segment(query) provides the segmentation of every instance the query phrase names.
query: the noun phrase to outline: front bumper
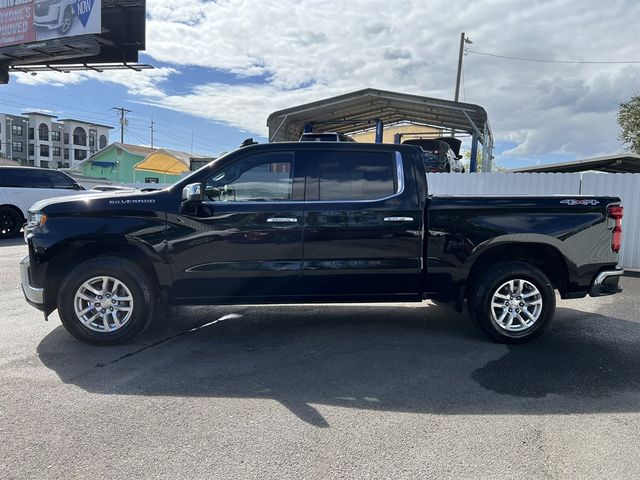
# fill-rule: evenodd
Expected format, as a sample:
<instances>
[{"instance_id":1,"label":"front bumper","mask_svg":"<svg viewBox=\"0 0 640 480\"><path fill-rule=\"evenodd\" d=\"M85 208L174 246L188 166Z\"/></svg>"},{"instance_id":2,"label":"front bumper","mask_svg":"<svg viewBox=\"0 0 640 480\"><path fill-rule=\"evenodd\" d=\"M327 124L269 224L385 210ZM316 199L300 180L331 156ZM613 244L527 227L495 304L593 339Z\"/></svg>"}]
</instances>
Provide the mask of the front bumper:
<instances>
[{"instance_id":1,"label":"front bumper","mask_svg":"<svg viewBox=\"0 0 640 480\"><path fill-rule=\"evenodd\" d=\"M616 269L614 270L608 270L600 272L593 280L589 294L594 297L610 295L622 292L622 287L619 286L619 280L625 271L622 269Z\"/></svg>"},{"instance_id":2,"label":"front bumper","mask_svg":"<svg viewBox=\"0 0 640 480\"><path fill-rule=\"evenodd\" d=\"M27 255L20 263L21 286L22 286L23 293L28 303L41 310L45 310L44 299L44 288L35 287L30 284L29 275L29 268L30 260Z\"/></svg>"},{"instance_id":3,"label":"front bumper","mask_svg":"<svg viewBox=\"0 0 640 480\"><path fill-rule=\"evenodd\" d=\"M45 27L51 29L59 28L61 24L60 5L56 4L52 5L49 5L47 9L36 4L33 20L34 25L41 27Z\"/></svg>"}]
</instances>

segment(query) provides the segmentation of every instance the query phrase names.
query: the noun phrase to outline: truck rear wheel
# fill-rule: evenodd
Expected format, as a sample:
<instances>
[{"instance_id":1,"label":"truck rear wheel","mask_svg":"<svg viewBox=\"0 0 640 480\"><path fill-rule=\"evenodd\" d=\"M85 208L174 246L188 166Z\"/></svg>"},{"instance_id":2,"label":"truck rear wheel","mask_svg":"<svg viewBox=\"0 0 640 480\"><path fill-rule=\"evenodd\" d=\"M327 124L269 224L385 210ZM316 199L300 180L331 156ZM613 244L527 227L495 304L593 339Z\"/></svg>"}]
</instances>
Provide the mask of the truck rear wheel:
<instances>
[{"instance_id":1,"label":"truck rear wheel","mask_svg":"<svg viewBox=\"0 0 640 480\"><path fill-rule=\"evenodd\" d=\"M554 316L556 303L553 286L545 274L535 266L522 262L505 262L493 266L475 282L469 297L469 311L482 331L494 341L511 344L528 342L542 333Z\"/></svg>"},{"instance_id":2,"label":"truck rear wheel","mask_svg":"<svg viewBox=\"0 0 640 480\"><path fill-rule=\"evenodd\" d=\"M105 256L83 262L69 272L60 286L58 296L58 309L61 320L66 329L76 338L86 343L98 345L110 345L124 342L139 334L149 324L154 312L153 289L152 284L144 273L137 265L124 259Z\"/></svg>"}]
</instances>

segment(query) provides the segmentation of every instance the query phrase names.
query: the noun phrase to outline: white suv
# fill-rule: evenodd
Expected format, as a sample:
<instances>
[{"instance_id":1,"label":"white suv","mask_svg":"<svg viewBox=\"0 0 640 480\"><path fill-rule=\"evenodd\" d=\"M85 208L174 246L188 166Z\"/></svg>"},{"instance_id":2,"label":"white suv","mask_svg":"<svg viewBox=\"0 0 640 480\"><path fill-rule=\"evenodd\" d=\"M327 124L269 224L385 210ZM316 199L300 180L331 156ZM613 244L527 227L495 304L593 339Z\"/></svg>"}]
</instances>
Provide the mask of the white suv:
<instances>
[{"instance_id":1,"label":"white suv","mask_svg":"<svg viewBox=\"0 0 640 480\"><path fill-rule=\"evenodd\" d=\"M28 208L37 201L48 198L76 194L85 189L70 176L60 171L30 167L23 167L5 166L0 168L0 239L12 237L18 235L27 217Z\"/></svg>"},{"instance_id":2,"label":"white suv","mask_svg":"<svg viewBox=\"0 0 640 480\"><path fill-rule=\"evenodd\" d=\"M34 24L39 27L45 27L51 30L56 29L63 34L68 33L71 28L74 19L76 15L77 9L75 0L36 0L34 3Z\"/></svg>"}]
</instances>

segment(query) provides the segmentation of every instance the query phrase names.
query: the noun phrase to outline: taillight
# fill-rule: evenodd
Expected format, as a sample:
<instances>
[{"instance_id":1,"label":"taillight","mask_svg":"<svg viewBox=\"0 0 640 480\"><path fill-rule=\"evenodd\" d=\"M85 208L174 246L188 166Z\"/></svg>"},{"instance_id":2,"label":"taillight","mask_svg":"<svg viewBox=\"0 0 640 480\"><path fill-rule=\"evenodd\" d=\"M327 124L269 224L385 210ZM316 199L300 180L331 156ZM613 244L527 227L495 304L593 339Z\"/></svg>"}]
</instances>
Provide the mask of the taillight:
<instances>
[{"instance_id":1,"label":"taillight","mask_svg":"<svg viewBox=\"0 0 640 480\"><path fill-rule=\"evenodd\" d=\"M607 212L609 218L615 220L615 225L612 234L611 246L611 250L616 253L620 252L621 247L622 227L622 220L624 212L623 206L618 205L613 206L609 206Z\"/></svg>"}]
</instances>

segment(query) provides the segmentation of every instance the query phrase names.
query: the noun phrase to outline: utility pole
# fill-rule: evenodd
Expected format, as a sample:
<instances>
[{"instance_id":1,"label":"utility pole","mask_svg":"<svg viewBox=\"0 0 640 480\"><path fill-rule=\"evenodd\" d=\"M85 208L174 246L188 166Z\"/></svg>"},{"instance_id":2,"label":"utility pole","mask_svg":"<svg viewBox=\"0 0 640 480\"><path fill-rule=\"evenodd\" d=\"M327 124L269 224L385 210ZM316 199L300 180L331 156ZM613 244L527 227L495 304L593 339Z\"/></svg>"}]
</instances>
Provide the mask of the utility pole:
<instances>
[{"instance_id":1,"label":"utility pole","mask_svg":"<svg viewBox=\"0 0 640 480\"><path fill-rule=\"evenodd\" d=\"M190 152L192 156L193 154L193 128L191 131L191 143Z\"/></svg>"},{"instance_id":2,"label":"utility pole","mask_svg":"<svg viewBox=\"0 0 640 480\"><path fill-rule=\"evenodd\" d=\"M464 51L464 45L474 43L467 37L465 37L465 33L463 31L460 36L459 54L458 61L456 82L455 95L454 101L458 102L459 96L460 84L461 78L462 66Z\"/></svg>"},{"instance_id":3,"label":"utility pole","mask_svg":"<svg viewBox=\"0 0 640 480\"><path fill-rule=\"evenodd\" d=\"M155 122L153 121L153 117L151 117L150 129L151 133L151 148L155 147L154 146L154 128Z\"/></svg>"},{"instance_id":4,"label":"utility pole","mask_svg":"<svg viewBox=\"0 0 640 480\"><path fill-rule=\"evenodd\" d=\"M130 113L132 111L122 107L112 107L112 109L117 111L118 113L119 111L120 131L120 143L124 143L124 128L128 123L127 119L126 118L126 113Z\"/></svg>"}]
</instances>

